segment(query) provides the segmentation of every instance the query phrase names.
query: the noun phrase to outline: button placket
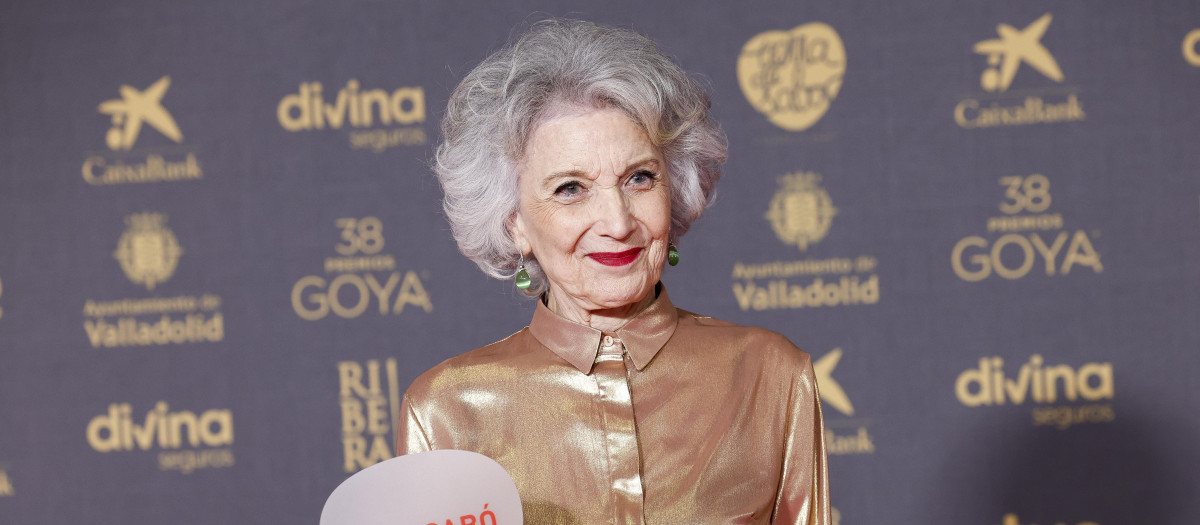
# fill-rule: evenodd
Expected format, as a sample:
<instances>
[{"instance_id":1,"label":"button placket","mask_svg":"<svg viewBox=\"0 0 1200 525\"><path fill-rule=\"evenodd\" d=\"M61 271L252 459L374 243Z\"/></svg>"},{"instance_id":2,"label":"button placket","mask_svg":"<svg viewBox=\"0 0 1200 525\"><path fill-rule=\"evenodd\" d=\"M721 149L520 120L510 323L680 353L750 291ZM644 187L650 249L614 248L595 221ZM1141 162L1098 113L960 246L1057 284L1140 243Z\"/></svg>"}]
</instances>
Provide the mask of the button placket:
<instances>
[{"instance_id":1,"label":"button placket","mask_svg":"<svg viewBox=\"0 0 1200 525\"><path fill-rule=\"evenodd\" d=\"M640 451L638 443L625 355L625 347L619 338L606 334L601 338L601 344L593 371L600 395L600 404L603 414L605 434L604 439L607 452L610 473L615 523L644 523L643 504L644 497L640 472Z\"/></svg>"}]
</instances>

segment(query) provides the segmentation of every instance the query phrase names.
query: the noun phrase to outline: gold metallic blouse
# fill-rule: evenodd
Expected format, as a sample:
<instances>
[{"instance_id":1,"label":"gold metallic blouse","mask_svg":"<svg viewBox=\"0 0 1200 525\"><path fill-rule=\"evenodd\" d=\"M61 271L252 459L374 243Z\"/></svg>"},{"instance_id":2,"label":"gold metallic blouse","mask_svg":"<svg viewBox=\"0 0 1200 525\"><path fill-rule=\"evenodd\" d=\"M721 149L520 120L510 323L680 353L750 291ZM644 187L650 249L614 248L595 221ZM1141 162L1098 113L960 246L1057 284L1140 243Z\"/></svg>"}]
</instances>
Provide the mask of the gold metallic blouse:
<instances>
[{"instance_id":1,"label":"gold metallic blouse","mask_svg":"<svg viewBox=\"0 0 1200 525\"><path fill-rule=\"evenodd\" d=\"M648 308L616 333L609 334L560 318L540 302L529 326L503 340L447 360L417 378L405 394L397 450L400 455L435 449L459 449L479 452L499 462L514 479L522 500L526 524L604 524L792 523L819 525L830 524L826 456L823 443L823 426L811 358L780 335L764 329L744 327L674 308L664 289Z\"/></svg>"}]
</instances>

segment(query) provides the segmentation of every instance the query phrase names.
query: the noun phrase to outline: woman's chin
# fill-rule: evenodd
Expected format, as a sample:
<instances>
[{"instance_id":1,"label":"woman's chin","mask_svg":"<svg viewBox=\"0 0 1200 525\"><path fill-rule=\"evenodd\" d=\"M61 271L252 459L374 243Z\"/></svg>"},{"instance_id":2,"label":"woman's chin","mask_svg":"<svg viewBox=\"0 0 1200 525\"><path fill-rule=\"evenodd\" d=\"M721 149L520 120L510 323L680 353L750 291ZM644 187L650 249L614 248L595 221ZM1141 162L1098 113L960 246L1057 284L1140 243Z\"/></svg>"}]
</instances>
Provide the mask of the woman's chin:
<instances>
[{"instance_id":1,"label":"woman's chin","mask_svg":"<svg viewBox=\"0 0 1200 525\"><path fill-rule=\"evenodd\" d=\"M631 306L640 303L653 293L655 282L639 283L632 286L615 286L603 289L598 289L587 295L586 300L594 305L596 309L617 309Z\"/></svg>"}]
</instances>

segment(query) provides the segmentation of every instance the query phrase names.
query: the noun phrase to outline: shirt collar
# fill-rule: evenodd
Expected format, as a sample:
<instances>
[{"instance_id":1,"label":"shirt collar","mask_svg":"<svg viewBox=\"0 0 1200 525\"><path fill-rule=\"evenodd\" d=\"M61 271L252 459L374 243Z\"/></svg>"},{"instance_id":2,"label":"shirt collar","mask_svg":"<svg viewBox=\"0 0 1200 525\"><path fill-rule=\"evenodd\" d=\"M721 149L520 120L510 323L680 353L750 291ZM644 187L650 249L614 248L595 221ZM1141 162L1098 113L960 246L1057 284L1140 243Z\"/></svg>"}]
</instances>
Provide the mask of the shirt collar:
<instances>
[{"instance_id":1,"label":"shirt collar","mask_svg":"<svg viewBox=\"0 0 1200 525\"><path fill-rule=\"evenodd\" d=\"M603 334L600 330L568 320L557 315L539 300L529 328L535 339L583 373L590 374L599 350ZM620 338L637 369L641 370L649 363L672 336L678 324L678 312L669 299L665 288L658 284L658 296L651 304L614 334Z\"/></svg>"}]
</instances>

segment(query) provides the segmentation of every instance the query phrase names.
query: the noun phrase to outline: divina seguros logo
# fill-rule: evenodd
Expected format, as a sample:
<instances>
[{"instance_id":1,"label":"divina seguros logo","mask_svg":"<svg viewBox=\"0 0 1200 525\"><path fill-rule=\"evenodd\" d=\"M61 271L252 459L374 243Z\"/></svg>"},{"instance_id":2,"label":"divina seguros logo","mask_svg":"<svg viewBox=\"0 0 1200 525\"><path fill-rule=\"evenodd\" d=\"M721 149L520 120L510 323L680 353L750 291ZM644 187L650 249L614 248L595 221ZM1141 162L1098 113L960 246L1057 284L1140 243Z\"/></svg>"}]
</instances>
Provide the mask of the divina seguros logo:
<instances>
[{"instance_id":1,"label":"divina seguros logo","mask_svg":"<svg viewBox=\"0 0 1200 525\"><path fill-rule=\"evenodd\" d=\"M998 24L997 31L999 38L980 41L972 47L975 53L987 56L987 66L980 75L980 85L987 94L965 96L954 108L954 120L960 127L970 129L1058 122L1081 121L1086 117L1079 99L1077 88L1069 86L1058 90L1008 92L1022 65L1026 65L1056 83L1062 83L1065 77L1054 57L1040 41L1054 18L1048 12L1021 30L1007 24Z\"/></svg>"},{"instance_id":2,"label":"divina seguros logo","mask_svg":"<svg viewBox=\"0 0 1200 525\"><path fill-rule=\"evenodd\" d=\"M1004 359L998 356L980 358L977 367L966 370L957 376L954 387L955 394L960 403L968 407L1001 406L1006 404L1021 405L1029 401L1036 404L1032 412L1033 425L1054 426L1064 429L1079 423L1106 423L1115 420L1115 413L1111 404L1105 401L1114 399L1114 367L1110 362L1088 362L1076 368L1066 364L1048 365L1040 354L1032 354L1026 363L1021 364L1013 377L1009 376L1011 369L1006 370ZM1087 405L1071 405L1078 401L1095 402Z\"/></svg>"},{"instance_id":3,"label":"divina seguros logo","mask_svg":"<svg viewBox=\"0 0 1200 525\"><path fill-rule=\"evenodd\" d=\"M162 101L171 83L170 76L163 76L144 90L123 84L118 90L121 98L104 101L98 107L99 113L110 116L111 128L105 133L105 142L110 151L87 154L82 166L82 178L90 185L110 185L175 181L201 179L203 172L192 149L182 146L132 149L147 126L177 145L183 141L183 135L174 118L164 107Z\"/></svg>"},{"instance_id":4,"label":"divina seguros logo","mask_svg":"<svg viewBox=\"0 0 1200 525\"><path fill-rule=\"evenodd\" d=\"M743 94L754 109L763 114L776 126L789 131L802 131L812 126L825 114L840 91L846 67L846 52L840 37L830 25L819 22L810 22L787 31L771 30L752 37L743 47L737 61L737 75Z\"/></svg>"},{"instance_id":5,"label":"divina seguros logo","mask_svg":"<svg viewBox=\"0 0 1200 525\"><path fill-rule=\"evenodd\" d=\"M101 453L160 450L157 461L161 470L177 470L185 474L197 469L229 467L234 464L233 451L229 447L234 441L233 413L227 409L210 409L197 414L191 411L172 411L167 401L158 401L138 423L130 403L114 403L109 405L107 412L93 417L86 427L86 439L93 450Z\"/></svg>"},{"instance_id":6,"label":"divina seguros logo","mask_svg":"<svg viewBox=\"0 0 1200 525\"><path fill-rule=\"evenodd\" d=\"M283 97L277 107L277 118L282 128L290 132L350 128L349 143L353 149L366 149L379 152L398 146L410 146L426 144L426 132L420 125L426 121L426 106L423 88L418 86L402 87L389 93L382 89L363 89L358 79L351 79L333 97L333 102L326 102L323 85L319 82L301 82L297 92Z\"/></svg>"}]
</instances>

